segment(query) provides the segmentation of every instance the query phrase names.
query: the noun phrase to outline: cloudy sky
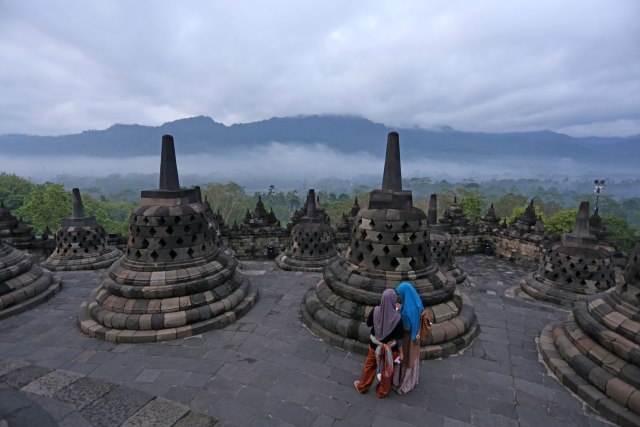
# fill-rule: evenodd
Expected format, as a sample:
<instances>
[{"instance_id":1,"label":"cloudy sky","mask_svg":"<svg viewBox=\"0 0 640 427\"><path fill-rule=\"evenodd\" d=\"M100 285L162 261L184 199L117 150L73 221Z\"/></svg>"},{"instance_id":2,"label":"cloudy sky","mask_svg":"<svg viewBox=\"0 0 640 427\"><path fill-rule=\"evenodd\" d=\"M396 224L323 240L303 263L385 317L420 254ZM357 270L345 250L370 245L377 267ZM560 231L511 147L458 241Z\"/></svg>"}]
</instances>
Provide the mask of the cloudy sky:
<instances>
[{"instance_id":1,"label":"cloudy sky","mask_svg":"<svg viewBox=\"0 0 640 427\"><path fill-rule=\"evenodd\" d=\"M575 135L640 135L640 2L636 0L436 1L310 1L302 0L238 1L0 1L0 133L25 133L54 135L108 127L116 122L152 125L196 115L207 115L224 124L261 120L276 116L331 113L355 114L392 126L435 128L448 125L460 130L493 132L549 129Z\"/></svg>"}]
</instances>

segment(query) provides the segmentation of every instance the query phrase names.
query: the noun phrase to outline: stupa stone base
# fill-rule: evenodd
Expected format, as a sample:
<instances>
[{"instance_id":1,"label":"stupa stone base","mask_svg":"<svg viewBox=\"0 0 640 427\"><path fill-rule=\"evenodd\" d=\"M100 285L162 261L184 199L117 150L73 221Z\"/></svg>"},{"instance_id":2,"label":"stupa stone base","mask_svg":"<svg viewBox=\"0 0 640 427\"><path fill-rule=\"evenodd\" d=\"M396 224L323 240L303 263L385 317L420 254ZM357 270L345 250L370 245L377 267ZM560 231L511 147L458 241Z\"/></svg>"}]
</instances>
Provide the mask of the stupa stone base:
<instances>
[{"instance_id":1,"label":"stupa stone base","mask_svg":"<svg viewBox=\"0 0 640 427\"><path fill-rule=\"evenodd\" d=\"M563 286L541 277L534 272L521 281L519 286L525 294L537 300L548 302L559 305L571 307L579 300L589 296L574 286Z\"/></svg>"},{"instance_id":2,"label":"stupa stone base","mask_svg":"<svg viewBox=\"0 0 640 427\"><path fill-rule=\"evenodd\" d=\"M13 300L18 302L11 306L0 310L0 320L4 319L29 310L49 300L59 292L61 285L60 277L52 276L50 272L43 275L43 282L49 282L48 286L45 286L44 289L35 286L29 289L27 289L11 296Z\"/></svg>"},{"instance_id":3,"label":"stupa stone base","mask_svg":"<svg viewBox=\"0 0 640 427\"><path fill-rule=\"evenodd\" d=\"M143 343L184 338L226 326L246 314L255 304L258 298L257 288L237 270L238 261L226 250L217 254L216 258L208 263L165 271L132 271L122 267L122 261L118 261L111 269L101 285L92 292L88 302L82 303L78 317L81 330L90 336L114 342Z\"/></svg>"},{"instance_id":4,"label":"stupa stone base","mask_svg":"<svg viewBox=\"0 0 640 427\"><path fill-rule=\"evenodd\" d=\"M96 270L110 267L116 260L122 256L122 252L116 248L109 247L99 251L83 255L68 257L56 257L55 253L42 263L42 266L53 271L66 271L89 270Z\"/></svg>"},{"instance_id":5,"label":"stupa stone base","mask_svg":"<svg viewBox=\"0 0 640 427\"><path fill-rule=\"evenodd\" d=\"M322 272L325 268L328 265L339 259L340 255L338 253L322 258L317 257L306 259L298 258L291 256L286 252L281 254L276 258L276 262L279 268L283 270L290 271L318 272Z\"/></svg>"},{"instance_id":6,"label":"stupa stone base","mask_svg":"<svg viewBox=\"0 0 640 427\"><path fill-rule=\"evenodd\" d=\"M608 369L614 368L614 372L621 372L628 364L620 363L620 359L603 347L597 344L580 331L574 318L571 314L564 323L549 324L543 330L540 336L538 346L544 361L560 382L598 411L609 420L623 426L640 426L640 393L638 389L612 374Z\"/></svg>"},{"instance_id":7,"label":"stupa stone base","mask_svg":"<svg viewBox=\"0 0 640 427\"><path fill-rule=\"evenodd\" d=\"M536 299L561 305L570 306L589 295L605 291L615 285L615 277L614 266L609 253L603 249L589 249L565 247L561 245L557 245L546 251L538 271L530 275L521 281L522 288L527 294Z\"/></svg>"},{"instance_id":8,"label":"stupa stone base","mask_svg":"<svg viewBox=\"0 0 640 427\"><path fill-rule=\"evenodd\" d=\"M54 296L59 291L61 284L60 279L54 275L48 270L33 264L32 259L20 251L6 244L0 243L0 320L28 310L40 304Z\"/></svg>"},{"instance_id":9,"label":"stupa stone base","mask_svg":"<svg viewBox=\"0 0 640 427\"><path fill-rule=\"evenodd\" d=\"M304 324L315 334L331 344L352 352L363 354L367 354L369 347L369 337L370 329L365 322L366 318L375 305L361 305L340 297L329 290L322 280L315 288L311 288L305 295L301 308L301 316ZM427 308L434 318L431 337L421 346L420 355L421 359L430 359L450 356L466 348L480 332L472 304L468 297L463 293L456 289L452 298L447 301ZM363 314L364 318L360 321L345 316L350 309ZM327 303L332 304L329 309Z\"/></svg>"},{"instance_id":10,"label":"stupa stone base","mask_svg":"<svg viewBox=\"0 0 640 427\"><path fill-rule=\"evenodd\" d=\"M440 266L453 280L457 285L464 283L467 278L467 274L461 266L456 263L453 251L453 239L450 233L438 233L432 232L430 235L431 247L434 259Z\"/></svg>"}]
</instances>

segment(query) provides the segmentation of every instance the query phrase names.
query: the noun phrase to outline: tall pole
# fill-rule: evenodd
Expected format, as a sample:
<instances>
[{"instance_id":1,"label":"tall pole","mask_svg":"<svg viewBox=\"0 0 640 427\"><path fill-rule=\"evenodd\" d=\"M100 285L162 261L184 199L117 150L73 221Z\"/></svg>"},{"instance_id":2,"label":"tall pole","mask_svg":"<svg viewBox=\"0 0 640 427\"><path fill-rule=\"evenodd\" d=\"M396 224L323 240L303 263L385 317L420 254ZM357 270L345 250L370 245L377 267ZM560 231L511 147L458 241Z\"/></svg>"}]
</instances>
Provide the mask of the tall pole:
<instances>
[{"instance_id":1,"label":"tall pole","mask_svg":"<svg viewBox=\"0 0 640 427\"><path fill-rule=\"evenodd\" d=\"M594 191L596 194L596 203L595 214L598 215L599 213L599 197L600 193L604 191L605 180L600 180L596 179L595 181L594 179Z\"/></svg>"}]
</instances>

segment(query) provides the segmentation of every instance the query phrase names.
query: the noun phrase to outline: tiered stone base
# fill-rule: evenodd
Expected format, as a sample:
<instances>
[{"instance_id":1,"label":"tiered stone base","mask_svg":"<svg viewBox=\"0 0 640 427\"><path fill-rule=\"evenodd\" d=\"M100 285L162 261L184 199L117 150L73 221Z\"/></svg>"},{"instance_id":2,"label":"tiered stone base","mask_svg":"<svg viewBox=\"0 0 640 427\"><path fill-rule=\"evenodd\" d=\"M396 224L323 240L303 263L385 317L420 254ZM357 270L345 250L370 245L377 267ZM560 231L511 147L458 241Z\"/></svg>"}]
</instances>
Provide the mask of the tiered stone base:
<instances>
[{"instance_id":1,"label":"tiered stone base","mask_svg":"<svg viewBox=\"0 0 640 427\"><path fill-rule=\"evenodd\" d=\"M98 251L90 251L68 257L64 256L60 256L55 253L50 256L47 260L42 263L43 266L51 270L58 271L96 270L110 267L116 260L122 256L122 252L116 248L108 247Z\"/></svg>"},{"instance_id":2,"label":"tiered stone base","mask_svg":"<svg viewBox=\"0 0 640 427\"><path fill-rule=\"evenodd\" d=\"M323 279L313 288L306 293L301 306L301 314L303 322L311 331L332 344L350 351L367 354L370 329L365 323L370 311L380 302L380 296L385 289L396 286L403 281L410 281L420 295L427 295L425 303L432 312L434 318L433 333L421 350L421 358L435 358L448 356L457 352L468 346L479 331L477 321L473 307L468 297L456 289L455 282L448 280L435 264L422 272L386 272L366 269L344 260L340 260L335 262L325 270Z\"/></svg>"},{"instance_id":3,"label":"tiered stone base","mask_svg":"<svg viewBox=\"0 0 640 427\"><path fill-rule=\"evenodd\" d=\"M276 257L276 262L279 268L283 270L290 271L321 272L323 271L325 267L340 258L340 254L336 253L323 258L314 257L304 258L294 257L285 252Z\"/></svg>"},{"instance_id":4,"label":"tiered stone base","mask_svg":"<svg viewBox=\"0 0 640 427\"><path fill-rule=\"evenodd\" d=\"M615 285L615 273L613 263L609 253L603 249L566 247L559 245L555 245L544 253L544 257L537 272L522 280L521 285L523 290L533 298L561 305L571 306L577 301L595 293L606 291Z\"/></svg>"},{"instance_id":5,"label":"tiered stone base","mask_svg":"<svg viewBox=\"0 0 640 427\"><path fill-rule=\"evenodd\" d=\"M520 282L521 289L528 295L535 299L552 303L564 306L572 306L578 301L588 296L590 294L585 294L585 290L576 286L566 285L562 285L540 277L536 272L528 276Z\"/></svg>"},{"instance_id":6,"label":"tiered stone base","mask_svg":"<svg viewBox=\"0 0 640 427\"><path fill-rule=\"evenodd\" d=\"M114 342L138 343L163 341L191 336L226 326L247 313L255 304L258 298L257 288L236 269L238 262L227 250L218 253L215 259L204 264L165 271L134 271L123 268L123 262L119 261L112 267L101 285L93 291L88 303L83 303L78 316L81 330L90 336Z\"/></svg>"},{"instance_id":7,"label":"tiered stone base","mask_svg":"<svg viewBox=\"0 0 640 427\"><path fill-rule=\"evenodd\" d=\"M421 348L420 355L421 359L433 359L452 355L467 347L479 333L478 323L470 299L463 293L456 290L451 301L427 308L433 312L435 320L432 326L432 335ZM324 306L318 294L323 291L323 281L306 293L300 310L303 323L316 335L333 345L355 353L367 354L370 328L362 321L342 317L333 311ZM361 307L367 314L374 306ZM348 306L344 301L340 301L337 305ZM332 299L338 297L334 294Z\"/></svg>"},{"instance_id":8,"label":"tiered stone base","mask_svg":"<svg viewBox=\"0 0 640 427\"><path fill-rule=\"evenodd\" d=\"M607 292L577 303L573 313L562 323L550 324L542 331L539 342L539 349L546 363L563 384L612 421L624 426L640 426L640 348L638 344L640 336L639 310L619 300L613 292Z\"/></svg>"},{"instance_id":9,"label":"tiered stone base","mask_svg":"<svg viewBox=\"0 0 640 427\"><path fill-rule=\"evenodd\" d=\"M33 264L30 257L6 244L1 244L0 249L0 320L30 309L53 297L59 291L61 283L60 279L47 270Z\"/></svg>"}]
</instances>

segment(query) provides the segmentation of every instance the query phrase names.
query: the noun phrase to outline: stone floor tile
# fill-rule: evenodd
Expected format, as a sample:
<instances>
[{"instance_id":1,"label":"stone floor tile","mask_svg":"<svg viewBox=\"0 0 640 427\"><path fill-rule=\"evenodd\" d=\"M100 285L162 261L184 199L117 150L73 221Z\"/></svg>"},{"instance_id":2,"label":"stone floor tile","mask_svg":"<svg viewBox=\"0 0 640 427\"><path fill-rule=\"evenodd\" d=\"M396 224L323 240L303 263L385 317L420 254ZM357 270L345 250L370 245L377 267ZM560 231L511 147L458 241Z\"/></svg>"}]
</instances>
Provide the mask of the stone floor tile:
<instances>
[{"instance_id":1,"label":"stone floor tile","mask_svg":"<svg viewBox=\"0 0 640 427\"><path fill-rule=\"evenodd\" d=\"M81 410L80 414L85 418L97 426L108 426L119 425L127 419L153 398L150 394L128 388L116 387Z\"/></svg>"},{"instance_id":2,"label":"stone floor tile","mask_svg":"<svg viewBox=\"0 0 640 427\"><path fill-rule=\"evenodd\" d=\"M178 404L162 398L155 398L141 408L121 424L121 427L171 427L180 419L189 412L189 408L183 405Z\"/></svg>"},{"instance_id":3,"label":"stone floor tile","mask_svg":"<svg viewBox=\"0 0 640 427\"><path fill-rule=\"evenodd\" d=\"M83 377L81 375L76 373L56 370L34 380L21 388L21 391L38 395L52 397L55 393Z\"/></svg>"},{"instance_id":4,"label":"stone floor tile","mask_svg":"<svg viewBox=\"0 0 640 427\"><path fill-rule=\"evenodd\" d=\"M106 394L113 389L116 385L110 382L98 379L83 377L66 387L56 392L53 396L56 399L60 401L69 403L75 407L76 411L80 411L93 402Z\"/></svg>"}]
</instances>

